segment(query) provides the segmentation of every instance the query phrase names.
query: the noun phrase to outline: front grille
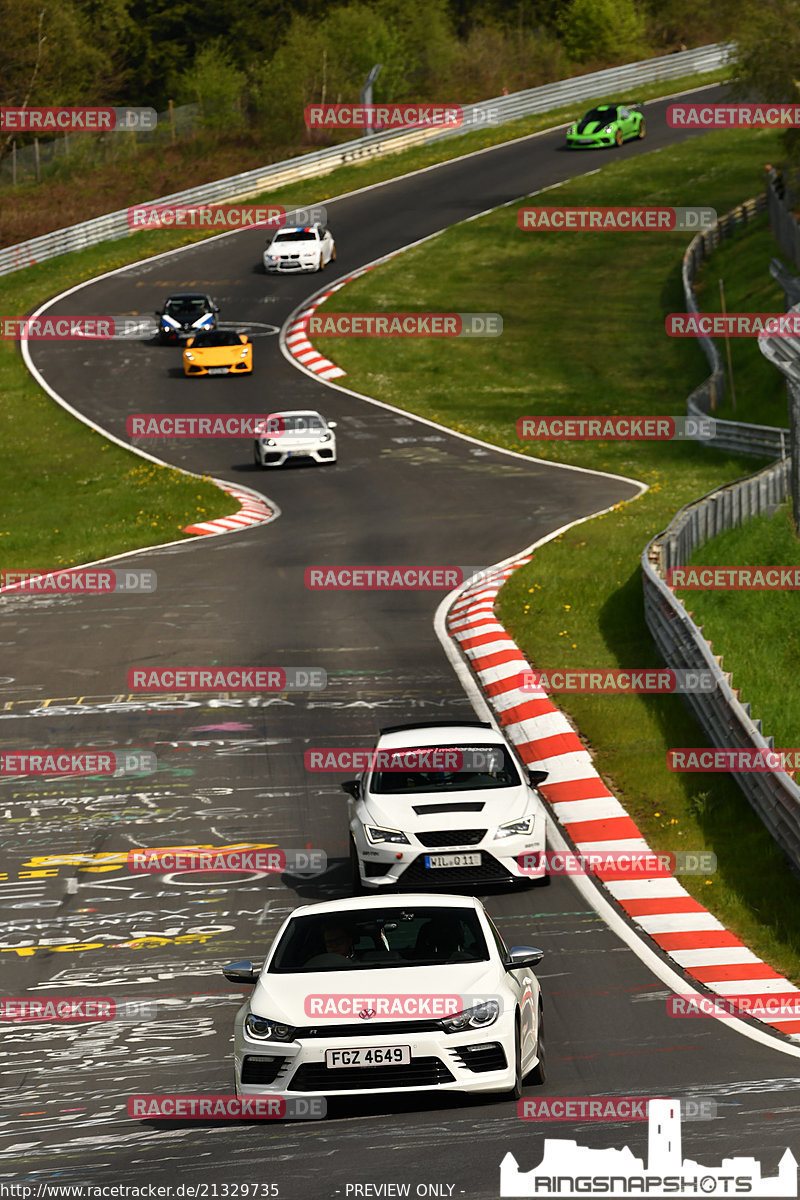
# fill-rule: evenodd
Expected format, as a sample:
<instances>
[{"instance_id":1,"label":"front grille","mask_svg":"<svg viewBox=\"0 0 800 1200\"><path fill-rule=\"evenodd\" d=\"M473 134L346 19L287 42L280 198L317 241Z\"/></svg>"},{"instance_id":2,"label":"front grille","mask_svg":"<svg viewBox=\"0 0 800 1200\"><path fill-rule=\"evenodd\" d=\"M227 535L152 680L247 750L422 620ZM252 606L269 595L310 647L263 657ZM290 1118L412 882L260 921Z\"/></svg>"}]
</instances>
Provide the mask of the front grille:
<instances>
[{"instance_id":1,"label":"front grille","mask_svg":"<svg viewBox=\"0 0 800 1200\"><path fill-rule=\"evenodd\" d=\"M273 1057L251 1056L245 1056L242 1068L242 1084L262 1084L267 1085L274 1082L281 1068L286 1061L286 1055Z\"/></svg>"},{"instance_id":2,"label":"front grille","mask_svg":"<svg viewBox=\"0 0 800 1200\"><path fill-rule=\"evenodd\" d=\"M282 457L282 452L273 452L269 451L264 453L263 458L264 462L275 462L279 461Z\"/></svg>"},{"instance_id":3,"label":"front grille","mask_svg":"<svg viewBox=\"0 0 800 1200\"><path fill-rule=\"evenodd\" d=\"M490 1045L482 1045L478 1047L466 1046L460 1047L452 1052L460 1061L463 1066L475 1072L483 1072L505 1070L508 1064L502 1046L497 1042Z\"/></svg>"},{"instance_id":4,"label":"front grille","mask_svg":"<svg viewBox=\"0 0 800 1200\"><path fill-rule=\"evenodd\" d=\"M369 1020L337 1024L299 1027L295 1029L295 1039L337 1038L342 1037L386 1036L405 1035L414 1033L436 1031L439 1027L436 1019L409 1019L405 1020L374 1022Z\"/></svg>"},{"instance_id":5,"label":"front grille","mask_svg":"<svg viewBox=\"0 0 800 1200\"><path fill-rule=\"evenodd\" d=\"M424 863L424 855L418 856L402 875L399 881L404 886L410 883L418 884L423 883L427 886L458 883L503 882L507 881L513 877L493 858L484 851L481 852L482 861L480 867L427 868Z\"/></svg>"},{"instance_id":6,"label":"front grille","mask_svg":"<svg viewBox=\"0 0 800 1200\"><path fill-rule=\"evenodd\" d=\"M363 863L365 877L384 876L389 872L390 864L368 860Z\"/></svg>"},{"instance_id":7,"label":"front grille","mask_svg":"<svg viewBox=\"0 0 800 1200\"><path fill-rule=\"evenodd\" d=\"M474 845L480 843L486 835L487 829L457 829L449 830L419 832L416 835L419 841L426 847L457 846Z\"/></svg>"},{"instance_id":8,"label":"front grille","mask_svg":"<svg viewBox=\"0 0 800 1200\"><path fill-rule=\"evenodd\" d=\"M301 1065L287 1086L289 1091L312 1091L331 1092L354 1089L393 1088L419 1088L453 1081L454 1077L442 1061L435 1057L417 1057L410 1064L373 1067L329 1068L323 1063L308 1063Z\"/></svg>"}]
</instances>

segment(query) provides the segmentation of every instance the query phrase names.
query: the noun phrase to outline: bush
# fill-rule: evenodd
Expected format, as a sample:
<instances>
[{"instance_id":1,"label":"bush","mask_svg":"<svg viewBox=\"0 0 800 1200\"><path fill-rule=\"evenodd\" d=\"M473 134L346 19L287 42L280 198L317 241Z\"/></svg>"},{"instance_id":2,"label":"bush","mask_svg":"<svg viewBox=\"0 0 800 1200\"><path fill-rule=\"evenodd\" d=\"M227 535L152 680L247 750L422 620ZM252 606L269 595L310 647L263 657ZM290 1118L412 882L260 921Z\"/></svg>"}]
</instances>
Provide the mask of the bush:
<instances>
[{"instance_id":1,"label":"bush","mask_svg":"<svg viewBox=\"0 0 800 1200\"><path fill-rule=\"evenodd\" d=\"M647 56L644 21L632 0L573 0L557 25L567 54L578 63L592 59L613 62L631 61Z\"/></svg>"}]
</instances>

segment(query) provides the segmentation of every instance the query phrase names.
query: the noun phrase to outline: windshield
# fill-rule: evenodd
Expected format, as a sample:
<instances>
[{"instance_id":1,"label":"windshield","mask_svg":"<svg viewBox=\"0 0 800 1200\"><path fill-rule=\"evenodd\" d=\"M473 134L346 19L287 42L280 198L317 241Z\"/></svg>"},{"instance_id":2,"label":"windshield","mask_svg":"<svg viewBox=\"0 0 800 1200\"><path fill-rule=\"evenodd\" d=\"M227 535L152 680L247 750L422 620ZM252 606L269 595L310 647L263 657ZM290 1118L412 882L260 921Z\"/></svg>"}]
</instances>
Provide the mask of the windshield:
<instances>
[{"instance_id":1,"label":"windshield","mask_svg":"<svg viewBox=\"0 0 800 1200\"><path fill-rule=\"evenodd\" d=\"M324 432L325 427L321 418L317 416L283 416L279 414L274 414L267 418L264 427L264 432L274 435L289 433L293 434L314 433Z\"/></svg>"},{"instance_id":2,"label":"windshield","mask_svg":"<svg viewBox=\"0 0 800 1200\"><path fill-rule=\"evenodd\" d=\"M596 123L603 125L609 124L615 120L617 115L616 107L606 106L592 109L581 120L578 127L579 131L583 131L587 126Z\"/></svg>"},{"instance_id":3,"label":"windshield","mask_svg":"<svg viewBox=\"0 0 800 1200\"><path fill-rule=\"evenodd\" d=\"M520 786L520 777L507 748L495 745L456 746L416 748L412 750L380 751L379 766L388 768L374 771L368 789L374 794L408 794L496 789ZM444 769L415 770L406 768L403 763L424 765L426 754L441 764Z\"/></svg>"},{"instance_id":4,"label":"windshield","mask_svg":"<svg viewBox=\"0 0 800 1200\"><path fill-rule=\"evenodd\" d=\"M285 231L277 233L273 239L272 244L279 242L296 242L312 240L317 240L315 232L312 228L293 231Z\"/></svg>"},{"instance_id":5,"label":"windshield","mask_svg":"<svg viewBox=\"0 0 800 1200\"><path fill-rule=\"evenodd\" d=\"M350 911L295 917L287 926L269 966L268 973L301 973L315 971L373 970L453 963L488 961L489 954L477 913L474 908L455 908L406 906L382 907L377 904L368 911Z\"/></svg>"},{"instance_id":6,"label":"windshield","mask_svg":"<svg viewBox=\"0 0 800 1200\"><path fill-rule=\"evenodd\" d=\"M190 313L196 315L200 315L208 311L208 306L204 297L183 297L181 298L173 298L168 300L165 307L165 312L172 315L179 313Z\"/></svg>"},{"instance_id":7,"label":"windshield","mask_svg":"<svg viewBox=\"0 0 800 1200\"><path fill-rule=\"evenodd\" d=\"M235 332L223 331L208 331L197 334L193 343L195 348L200 348L234 346L242 345L239 337Z\"/></svg>"}]
</instances>

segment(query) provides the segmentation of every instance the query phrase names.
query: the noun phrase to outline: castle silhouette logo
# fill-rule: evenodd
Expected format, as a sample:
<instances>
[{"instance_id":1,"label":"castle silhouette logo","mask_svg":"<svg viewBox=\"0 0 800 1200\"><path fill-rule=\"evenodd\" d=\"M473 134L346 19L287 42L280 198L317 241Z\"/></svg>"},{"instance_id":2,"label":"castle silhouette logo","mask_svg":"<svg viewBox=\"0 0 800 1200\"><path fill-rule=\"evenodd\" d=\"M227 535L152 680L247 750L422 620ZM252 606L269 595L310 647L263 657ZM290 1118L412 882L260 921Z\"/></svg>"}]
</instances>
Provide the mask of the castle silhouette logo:
<instances>
[{"instance_id":1,"label":"castle silhouette logo","mask_svg":"<svg viewBox=\"0 0 800 1200\"><path fill-rule=\"evenodd\" d=\"M797 1161L788 1147L780 1160L777 1176L762 1178L760 1161L750 1157L725 1158L719 1167L706 1168L691 1159L682 1159L680 1102L673 1099L654 1099L649 1102L647 1166L626 1147L620 1150L580 1147L575 1140L545 1139L542 1161L537 1167L523 1174L511 1152L507 1153L500 1166L500 1197L572 1197L588 1195L665 1197L706 1196L797 1197L798 1192Z\"/></svg>"}]
</instances>

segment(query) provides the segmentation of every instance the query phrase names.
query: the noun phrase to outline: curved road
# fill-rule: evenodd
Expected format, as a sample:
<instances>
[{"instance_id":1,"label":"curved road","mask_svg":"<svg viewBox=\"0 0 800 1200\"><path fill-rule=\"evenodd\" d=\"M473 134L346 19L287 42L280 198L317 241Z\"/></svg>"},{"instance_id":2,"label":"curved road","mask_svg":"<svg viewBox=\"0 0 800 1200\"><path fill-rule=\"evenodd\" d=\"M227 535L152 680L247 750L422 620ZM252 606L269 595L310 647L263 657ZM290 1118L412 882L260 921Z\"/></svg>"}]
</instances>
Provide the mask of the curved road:
<instances>
[{"instance_id":1,"label":"curved road","mask_svg":"<svg viewBox=\"0 0 800 1200\"><path fill-rule=\"evenodd\" d=\"M104 782L0 781L4 875L0 881L4 991L158 1001L157 1008L105 1024L5 1029L0 1048L6 1102L0 1115L0 1182L117 1183L274 1183L281 1198L381 1194L359 1184L438 1184L441 1196L495 1197L499 1192L499 1162L510 1149L525 1170L540 1162L543 1135L647 1153L645 1124L523 1124L507 1100L423 1096L336 1101L326 1122L133 1123L124 1112L129 1093L230 1092L230 1023L242 993L221 979L219 964L241 957L259 959L282 917L304 900L347 895L346 807L337 776L309 776L302 752L312 745L368 745L378 725L426 716L471 716L472 710L435 636L431 619L441 594L309 592L303 584L305 566L329 563L493 564L571 520L636 494L626 481L520 460L475 445L312 380L284 361L274 336L256 342L256 370L250 379L187 382L174 370L178 353L143 342L36 344L34 362L50 385L90 419L123 438L127 414L144 411L259 411L279 407L317 407L339 422L340 462L336 468L258 474L250 463L250 443L221 440L145 445L167 461L255 487L277 502L283 515L270 525L130 556L128 562L158 571L155 595L3 600L5 664L0 689L0 747L103 745L154 748L162 768L157 775ZM793 1135L800 1062L709 1020L677 1022L665 1016L666 989L586 904L567 878L548 887L485 898L511 942L541 945L551 1074L543 1095L707 1096L719 1104L719 1120L683 1124L684 1153L712 1167L731 1154L756 1155L770 1175ZM577 160L560 149L562 135L546 133L328 203L340 259L323 278L267 278L258 271L262 234L238 233L127 268L56 304L59 312L149 312L173 289L209 290L228 319L280 325L309 292L404 244L610 159L594 151ZM330 867L322 879L265 877L232 883L132 875L106 856L135 848L246 841L324 848ZM130 701L125 682L128 668L211 665L322 666L330 678L325 692L234 698ZM648 140L619 151L626 158L693 136L667 129L663 102L648 104Z\"/></svg>"}]
</instances>

